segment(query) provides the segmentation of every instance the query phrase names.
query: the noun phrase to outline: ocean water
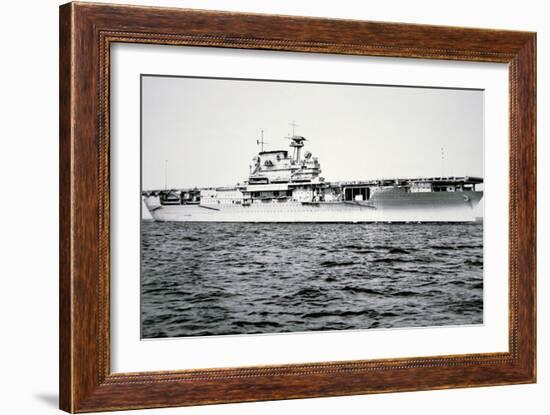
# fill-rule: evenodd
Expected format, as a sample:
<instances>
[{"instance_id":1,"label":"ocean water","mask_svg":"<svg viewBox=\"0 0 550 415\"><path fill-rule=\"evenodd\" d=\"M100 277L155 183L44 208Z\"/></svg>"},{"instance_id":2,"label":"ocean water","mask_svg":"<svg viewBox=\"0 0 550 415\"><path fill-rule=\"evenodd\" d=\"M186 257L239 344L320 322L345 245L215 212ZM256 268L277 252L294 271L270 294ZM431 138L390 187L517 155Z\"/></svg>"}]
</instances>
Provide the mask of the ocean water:
<instances>
[{"instance_id":1,"label":"ocean water","mask_svg":"<svg viewBox=\"0 0 550 415\"><path fill-rule=\"evenodd\" d=\"M479 324L483 322L483 224L321 224L163 223L144 220L142 224L141 276L141 325L143 338L265 333Z\"/></svg>"}]
</instances>

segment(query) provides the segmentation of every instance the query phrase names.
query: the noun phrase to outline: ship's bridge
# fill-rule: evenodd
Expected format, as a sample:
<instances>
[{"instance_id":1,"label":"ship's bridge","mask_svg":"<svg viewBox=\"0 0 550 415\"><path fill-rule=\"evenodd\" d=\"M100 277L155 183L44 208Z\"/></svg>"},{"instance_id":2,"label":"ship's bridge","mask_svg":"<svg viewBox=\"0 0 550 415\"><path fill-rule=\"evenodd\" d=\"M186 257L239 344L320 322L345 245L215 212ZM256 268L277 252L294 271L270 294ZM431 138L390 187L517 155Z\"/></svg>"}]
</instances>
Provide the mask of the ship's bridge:
<instances>
[{"instance_id":1,"label":"ship's bridge","mask_svg":"<svg viewBox=\"0 0 550 415\"><path fill-rule=\"evenodd\" d=\"M291 140L290 147L293 148L293 156L286 150L261 151L258 155L253 158L248 183L251 185L260 184L293 183L306 183L324 180L319 176L321 172L320 165L317 158L312 156L312 152L306 151L302 158L301 150L304 146L305 137L294 135L288 138Z\"/></svg>"}]
</instances>

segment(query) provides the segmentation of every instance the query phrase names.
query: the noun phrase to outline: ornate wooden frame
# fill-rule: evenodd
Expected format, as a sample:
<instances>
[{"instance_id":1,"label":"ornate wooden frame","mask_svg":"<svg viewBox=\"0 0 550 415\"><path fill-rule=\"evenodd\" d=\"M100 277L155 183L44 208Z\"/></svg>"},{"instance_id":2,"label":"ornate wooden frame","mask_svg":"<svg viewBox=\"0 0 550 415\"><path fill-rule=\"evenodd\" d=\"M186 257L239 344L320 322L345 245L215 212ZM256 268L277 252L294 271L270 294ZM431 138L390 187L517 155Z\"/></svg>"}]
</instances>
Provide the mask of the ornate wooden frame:
<instances>
[{"instance_id":1,"label":"ornate wooden frame","mask_svg":"<svg viewBox=\"0 0 550 415\"><path fill-rule=\"evenodd\" d=\"M60 408L69 412L80 412L312 397L536 382L536 368L536 33L252 14L96 4L70 3L60 7ZM275 366L137 373L110 373L109 312L109 69L110 46L113 42L122 42L291 51L508 63L510 92L510 187L509 352L398 359L310 363Z\"/></svg>"}]
</instances>

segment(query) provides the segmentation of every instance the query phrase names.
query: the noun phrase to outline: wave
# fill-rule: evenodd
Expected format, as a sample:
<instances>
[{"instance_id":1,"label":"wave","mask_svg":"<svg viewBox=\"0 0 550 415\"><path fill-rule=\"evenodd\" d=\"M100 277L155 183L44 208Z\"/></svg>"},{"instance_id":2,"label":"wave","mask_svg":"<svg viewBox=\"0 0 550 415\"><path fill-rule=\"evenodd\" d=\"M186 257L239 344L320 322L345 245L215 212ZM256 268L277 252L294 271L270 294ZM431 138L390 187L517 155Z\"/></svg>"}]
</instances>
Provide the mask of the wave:
<instances>
[{"instance_id":1,"label":"wave","mask_svg":"<svg viewBox=\"0 0 550 415\"><path fill-rule=\"evenodd\" d=\"M397 257L393 257L387 258L389 257L384 257L382 258L376 258L371 260L371 262L378 263L396 263L411 262L411 261L401 258Z\"/></svg>"},{"instance_id":2,"label":"wave","mask_svg":"<svg viewBox=\"0 0 550 415\"><path fill-rule=\"evenodd\" d=\"M430 245L429 248L437 250L452 250L471 249L478 249L483 248L483 244L476 244L472 245L466 244L458 244L454 245Z\"/></svg>"},{"instance_id":3,"label":"wave","mask_svg":"<svg viewBox=\"0 0 550 415\"><path fill-rule=\"evenodd\" d=\"M363 245L351 244L346 245L342 246L343 249L349 249L353 250L358 249L362 249L367 248Z\"/></svg>"},{"instance_id":4,"label":"wave","mask_svg":"<svg viewBox=\"0 0 550 415\"><path fill-rule=\"evenodd\" d=\"M356 265L357 263L358 262L348 261L344 261L340 262L336 261L324 261L320 263L321 266L329 268L332 267L343 267L347 266Z\"/></svg>"},{"instance_id":5,"label":"wave","mask_svg":"<svg viewBox=\"0 0 550 415\"><path fill-rule=\"evenodd\" d=\"M317 318L339 316L339 317L362 316L366 315L370 317L374 317L378 316L378 312L374 310L370 309L366 309L357 311L351 310L345 310L325 311L321 311L317 312L307 313L302 316L304 318Z\"/></svg>"},{"instance_id":6,"label":"wave","mask_svg":"<svg viewBox=\"0 0 550 415\"><path fill-rule=\"evenodd\" d=\"M277 327L281 327L281 324L277 322L273 321L251 321L238 320L231 323L239 327L249 326L253 326L258 328Z\"/></svg>"},{"instance_id":7,"label":"wave","mask_svg":"<svg viewBox=\"0 0 550 415\"><path fill-rule=\"evenodd\" d=\"M405 297L409 297L421 295L421 293L413 291L405 290L401 291L398 291L394 292L391 294L392 296Z\"/></svg>"},{"instance_id":8,"label":"wave","mask_svg":"<svg viewBox=\"0 0 550 415\"><path fill-rule=\"evenodd\" d=\"M394 254L408 254L411 253L407 250L400 248L391 248L389 251L389 253Z\"/></svg>"},{"instance_id":9,"label":"wave","mask_svg":"<svg viewBox=\"0 0 550 415\"><path fill-rule=\"evenodd\" d=\"M317 288L313 288L307 287L309 288L303 288L290 296L293 297L306 297L313 298L321 296L325 294L324 290L322 290Z\"/></svg>"},{"instance_id":10,"label":"wave","mask_svg":"<svg viewBox=\"0 0 550 415\"><path fill-rule=\"evenodd\" d=\"M378 295L385 295L383 292L369 288L355 287L346 286L341 289L343 291L348 291L354 293L360 293Z\"/></svg>"}]
</instances>

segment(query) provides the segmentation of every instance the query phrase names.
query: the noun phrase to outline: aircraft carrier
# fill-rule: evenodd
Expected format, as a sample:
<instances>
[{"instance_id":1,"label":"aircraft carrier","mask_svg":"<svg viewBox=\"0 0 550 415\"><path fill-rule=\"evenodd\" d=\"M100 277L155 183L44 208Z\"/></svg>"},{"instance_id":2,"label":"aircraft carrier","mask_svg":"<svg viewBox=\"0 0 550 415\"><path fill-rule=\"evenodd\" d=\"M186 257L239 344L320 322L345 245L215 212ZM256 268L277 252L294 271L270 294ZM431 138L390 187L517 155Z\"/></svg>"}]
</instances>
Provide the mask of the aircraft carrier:
<instances>
[{"instance_id":1,"label":"aircraft carrier","mask_svg":"<svg viewBox=\"0 0 550 415\"><path fill-rule=\"evenodd\" d=\"M292 134L290 141L290 150L260 151L253 159L248 179L242 183L228 187L215 187L145 190L141 192L146 206L155 221L201 222L348 222L352 223L373 222L472 222L476 220L475 209L483 196L483 191L478 188L483 182L482 178L465 176L459 177L395 178L349 181L325 181L321 176L320 162L308 151L303 152L305 137Z\"/></svg>"}]
</instances>

